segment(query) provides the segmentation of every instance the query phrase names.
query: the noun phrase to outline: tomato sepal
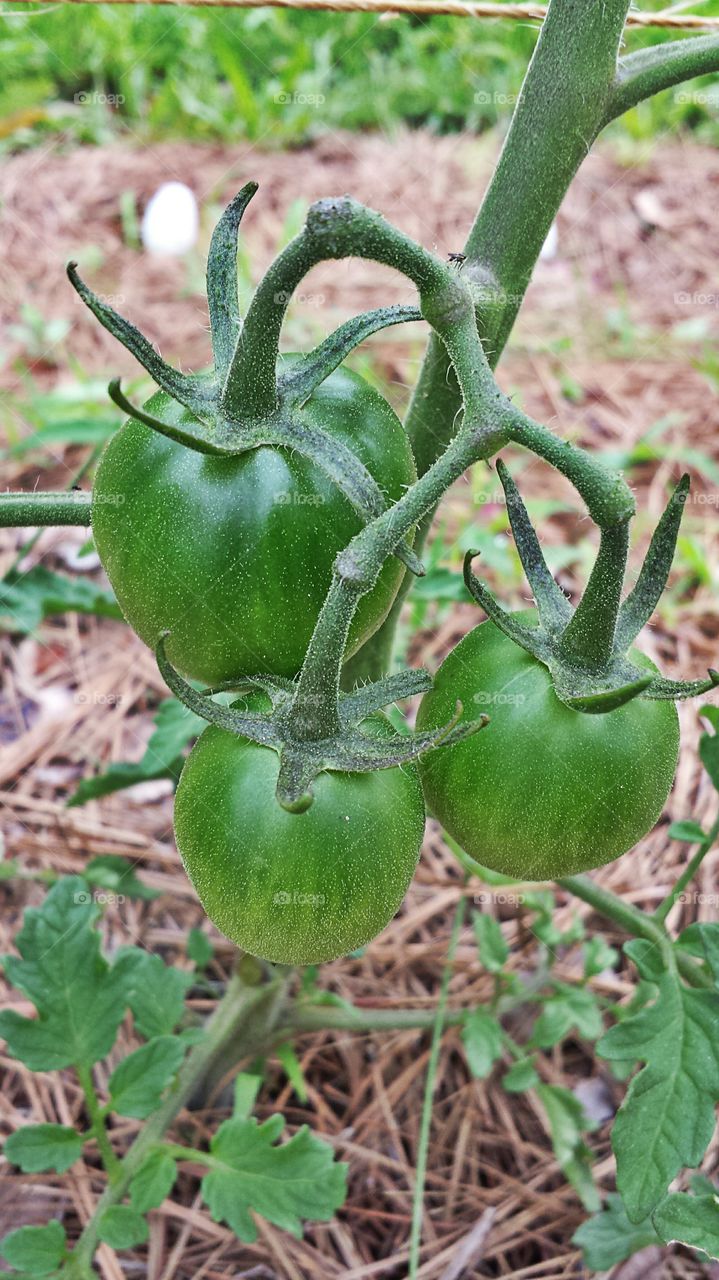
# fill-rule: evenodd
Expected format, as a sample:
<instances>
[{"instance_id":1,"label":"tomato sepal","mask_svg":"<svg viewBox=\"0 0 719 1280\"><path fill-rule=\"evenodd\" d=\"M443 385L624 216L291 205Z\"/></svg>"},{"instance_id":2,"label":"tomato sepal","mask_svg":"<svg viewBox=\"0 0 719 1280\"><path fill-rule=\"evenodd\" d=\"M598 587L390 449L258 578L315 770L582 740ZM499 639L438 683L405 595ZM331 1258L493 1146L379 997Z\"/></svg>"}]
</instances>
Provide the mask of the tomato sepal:
<instances>
[{"instance_id":1,"label":"tomato sepal","mask_svg":"<svg viewBox=\"0 0 719 1280\"><path fill-rule=\"evenodd\" d=\"M504 635L549 669L556 696L570 709L586 714L608 714L637 697L673 701L699 696L719 686L719 674L711 668L707 679L687 682L669 680L634 663L630 646L655 609L668 578L689 487L689 476L681 478L655 531L635 587L622 603L621 592L627 560L628 521L601 531L600 551L584 594L575 611L551 575L521 496L505 465L499 460L496 468L505 493L510 521L518 552L537 605L537 618L534 626L505 611L486 585L472 573L472 562L478 553L470 549L464 559L464 579L470 594Z\"/></svg>"},{"instance_id":2,"label":"tomato sepal","mask_svg":"<svg viewBox=\"0 0 719 1280\"><path fill-rule=\"evenodd\" d=\"M274 749L281 758L275 798L283 808L292 813L304 813L313 803L313 783L322 772L363 773L405 765L438 748L459 743L489 724L487 715L461 723L463 708L459 701L450 719L439 727L403 734L390 730L379 738L366 730L369 717L391 703L430 689L433 683L427 671L405 670L349 693L338 694L338 732L324 736L315 736L312 725L319 720L320 708L305 708L301 722L296 715L297 699L302 697L300 683L276 680L273 676L253 677L232 685L238 692L261 693L271 702L268 712L250 711L246 705L226 707L213 702L210 695L218 690L197 691L176 670L166 657L165 644L169 632L159 636L156 654L159 670L168 687L186 707L210 723L252 743Z\"/></svg>"}]
</instances>

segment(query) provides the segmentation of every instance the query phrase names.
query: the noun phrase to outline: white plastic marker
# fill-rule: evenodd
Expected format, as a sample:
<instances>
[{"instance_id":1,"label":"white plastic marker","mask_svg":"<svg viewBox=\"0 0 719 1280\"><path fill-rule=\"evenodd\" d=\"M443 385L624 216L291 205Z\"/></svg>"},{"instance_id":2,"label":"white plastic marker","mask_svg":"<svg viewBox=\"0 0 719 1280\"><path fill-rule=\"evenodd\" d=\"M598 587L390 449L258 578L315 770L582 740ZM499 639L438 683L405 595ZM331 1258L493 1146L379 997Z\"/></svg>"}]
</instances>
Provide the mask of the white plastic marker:
<instances>
[{"instance_id":1,"label":"white plastic marker","mask_svg":"<svg viewBox=\"0 0 719 1280\"><path fill-rule=\"evenodd\" d=\"M161 185L151 198L145 210L142 221L141 235L144 248L150 252L165 256L180 256L188 252L197 242L199 227L199 212L195 195L189 187L182 183L173 181Z\"/></svg>"}]
</instances>

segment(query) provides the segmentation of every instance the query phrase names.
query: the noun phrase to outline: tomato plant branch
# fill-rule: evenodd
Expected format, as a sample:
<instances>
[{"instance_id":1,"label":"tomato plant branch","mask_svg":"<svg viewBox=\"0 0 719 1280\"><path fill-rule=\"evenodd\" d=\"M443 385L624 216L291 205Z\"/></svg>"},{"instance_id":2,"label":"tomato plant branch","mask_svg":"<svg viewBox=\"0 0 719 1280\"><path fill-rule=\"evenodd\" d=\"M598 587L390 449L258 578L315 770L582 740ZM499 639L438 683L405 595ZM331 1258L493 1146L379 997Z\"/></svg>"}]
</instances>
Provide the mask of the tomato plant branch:
<instances>
[{"instance_id":1,"label":"tomato plant branch","mask_svg":"<svg viewBox=\"0 0 719 1280\"><path fill-rule=\"evenodd\" d=\"M252 1052L270 1038L280 1013L288 979L280 976L261 986L246 983L239 973L235 973L228 984L225 994L206 1025L203 1040L193 1046L178 1074L176 1084L159 1108L146 1121L96 1205L94 1213L85 1226L70 1257L67 1268L67 1275L81 1277L88 1275L92 1258L99 1242L99 1220L105 1210L121 1201L127 1193L131 1180L149 1153L162 1139L165 1132L191 1097L221 1051L243 1031L244 1037L237 1053Z\"/></svg>"},{"instance_id":2,"label":"tomato plant branch","mask_svg":"<svg viewBox=\"0 0 719 1280\"><path fill-rule=\"evenodd\" d=\"M84 489L53 492L0 492L0 527L65 526L90 527L92 494Z\"/></svg>"},{"instance_id":3,"label":"tomato plant branch","mask_svg":"<svg viewBox=\"0 0 719 1280\"><path fill-rule=\"evenodd\" d=\"M277 371L280 332L292 294L308 272L322 261L353 256L374 260L393 267L414 281L420 293L433 287L446 285L453 278L449 267L383 219L379 214L346 197L319 201L310 208L305 227L276 258L257 287L243 324L222 392L221 404L230 417L261 418L273 412L278 402Z\"/></svg>"},{"instance_id":4,"label":"tomato plant branch","mask_svg":"<svg viewBox=\"0 0 719 1280\"><path fill-rule=\"evenodd\" d=\"M670 892L654 913L653 918L658 924L663 924L671 910L699 869L706 855L711 849L719 836L719 816L703 841Z\"/></svg>"},{"instance_id":5,"label":"tomato plant branch","mask_svg":"<svg viewBox=\"0 0 719 1280\"><path fill-rule=\"evenodd\" d=\"M91 1068L79 1064L75 1070L85 1098L87 1111L90 1121L90 1136L94 1137L105 1169L111 1185L118 1177L121 1167L121 1163L115 1153L110 1142L105 1123L105 1116L94 1086Z\"/></svg>"},{"instance_id":6,"label":"tomato plant branch","mask_svg":"<svg viewBox=\"0 0 719 1280\"><path fill-rule=\"evenodd\" d=\"M609 0L601 4L577 4L572 0L551 0L501 155L465 247L466 260L460 274L463 279L471 281L476 292L479 331L491 366L495 366L505 345L545 239L570 184L602 126L610 91L615 79L618 51L630 0ZM433 461L451 433L461 399L441 344L433 338L406 419L420 474Z\"/></svg>"},{"instance_id":7,"label":"tomato plant branch","mask_svg":"<svg viewBox=\"0 0 719 1280\"><path fill-rule=\"evenodd\" d=\"M719 70L719 34L710 34L652 46L635 52L619 59L616 79L607 105L604 122L608 123L647 98L687 80Z\"/></svg>"}]
</instances>

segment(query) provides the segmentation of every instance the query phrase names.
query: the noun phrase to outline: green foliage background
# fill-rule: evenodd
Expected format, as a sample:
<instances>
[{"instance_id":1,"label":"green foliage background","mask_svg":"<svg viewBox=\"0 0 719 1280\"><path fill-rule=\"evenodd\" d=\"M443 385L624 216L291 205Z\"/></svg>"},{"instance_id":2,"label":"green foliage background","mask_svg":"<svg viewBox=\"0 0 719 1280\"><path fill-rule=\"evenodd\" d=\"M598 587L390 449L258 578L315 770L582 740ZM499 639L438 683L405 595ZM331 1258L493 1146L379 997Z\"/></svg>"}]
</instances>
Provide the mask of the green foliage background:
<instances>
[{"instance_id":1,"label":"green foliage background","mask_svg":"<svg viewBox=\"0 0 719 1280\"><path fill-rule=\"evenodd\" d=\"M101 142L121 130L145 139L171 136L253 140L269 147L303 142L329 128L360 129L424 126L438 132L479 131L508 118L536 37L536 24L480 21L434 16L384 18L373 14L333 14L262 9L247 10L111 5L35 5L18 12L10 1L0 6L0 148L32 145L42 134L60 132L75 141ZM636 109L616 128L642 138L679 124L696 130L706 139L719 142L719 102L715 93L706 101L681 86ZM631 30L628 47L669 38L666 32ZM719 16L719 0L696 0L695 12ZM662 0L643 0L643 9L662 9Z\"/></svg>"}]
</instances>

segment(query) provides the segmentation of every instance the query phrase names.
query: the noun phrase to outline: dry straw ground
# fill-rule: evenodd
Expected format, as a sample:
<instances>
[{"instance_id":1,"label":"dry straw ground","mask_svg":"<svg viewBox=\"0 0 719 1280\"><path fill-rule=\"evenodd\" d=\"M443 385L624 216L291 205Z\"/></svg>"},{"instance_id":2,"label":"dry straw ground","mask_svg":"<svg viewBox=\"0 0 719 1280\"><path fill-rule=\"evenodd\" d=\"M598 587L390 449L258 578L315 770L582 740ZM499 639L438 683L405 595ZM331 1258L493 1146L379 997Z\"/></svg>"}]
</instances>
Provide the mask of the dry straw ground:
<instances>
[{"instance_id":1,"label":"dry straw ground","mask_svg":"<svg viewBox=\"0 0 719 1280\"><path fill-rule=\"evenodd\" d=\"M659 452L631 471L638 498L637 540L643 545L691 448L718 459L719 410L713 388L691 359L699 350L671 339L672 325L703 317L716 340L716 216L719 170L718 154L674 143L637 153L622 167L606 150L589 159L559 218L559 252L541 264L502 376L535 414L583 442L604 448L628 447L660 419L667 423ZM251 176L262 183L245 231L255 273L268 262L292 201L348 190L442 253L459 249L495 142L415 135L386 140L331 135L311 149L286 154L172 145L29 153L7 160L0 182L0 233L5 249L0 304L3 325L17 317L21 299L73 326L64 346L48 352L32 372L40 385L54 385L67 376L67 352L97 375L134 372L131 360L82 312L64 279L63 261L93 244L103 253L91 280L187 368L207 362L209 346L198 270L146 262L122 242L118 198L130 189L142 204L162 178L189 180L207 207L206 238L216 208ZM107 946L136 942L183 966L186 931L204 920L174 851L168 785L159 783L67 811L63 801L81 775L111 760L138 759L151 728L148 702L164 691L150 653L120 624L67 617L44 626L36 638L3 641L0 796L6 851L29 869L79 870L90 856L111 851L130 857L161 898L107 910ZM351 1162L350 1196L337 1224L310 1229L300 1245L263 1224L257 1246L241 1246L200 1207L194 1174L182 1174L177 1199L153 1214L149 1254L101 1255L106 1280L139 1273L160 1280L240 1276L360 1280L404 1276L420 1112L429 1045L426 1034L407 1032L381 1035L309 1034L297 1045L310 1096L303 1106L274 1062L260 1100L261 1116L281 1107L292 1127L306 1121ZM583 1274L570 1238L584 1212L558 1171L538 1105L468 1075L456 1030L444 1033L432 1128L421 1275L427 1280L476 1276L565 1277ZM431 1009L436 999L457 895L481 891L476 881L463 890L456 864L431 825L420 869L400 915L361 959L336 962L321 973L322 985L363 1007ZM699 675L717 655L717 592L693 579L685 557L682 583L666 613L647 633L645 647L670 674ZM317 335L350 312L409 294L403 281L365 264L352 263L314 272L292 324L299 339ZM98 1170L19 1178L3 1167L0 1231L58 1214L72 1232L87 1216L104 1177ZM655 907L684 861L683 846L667 841L667 819L633 852L599 873L598 879L640 906ZM75 1082L64 1072L35 1077L6 1059L2 1117L6 1132L32 1118L72 1123L83 1107ZM683 708L684 748L667 816L706 819L717 801L696 764L697 709ZM580 1040L570 1039L541 1060L544 1080L569 1085L600 1077L617 1106L623 1090ZM468 1007L491 996L492 979L480 969L469 929L462 934L450 989L451 1008ZM687 529L716 567L718 487L691 467L697 498L687 509ZM374 343L376 358L401 400L421 355L417 337L394 331ZM434 664L478 615L464 604L413 641L412 658ZM495 899L484 906L502 919L517 973L533 969L537 943L519 909ZM628 1277L716 1275L681 1251L648 1252L616 1273ZM25 906L41 897L35 883L4 883L0 951L8 950ZM484 477L455 487L445 522L449 534L482 516L471 494L497 485ZM224 1099L217 1091L186 1121L198 1146L223 1115ZM523 471L524 488L535 498L572 496L544 467L532 464ZM544 521L543 533L553 543L583 538L587 527L569 510ZM613 1166L606 1123L592 1137L600 1185L612 1189ZM68 533L45 533L33 557L65 568ZM67 449L41 477L42 486L62 485L83 455ZM621 968L596 980L597 989L616 1000L631 991L631 972ZM675 910L672 924L717 917L711 903L699 900ZM22 391L10 341L2 378L17 411ZM2 482L31 487L39 475L34 461L10 469ZM560 894L559 924L577 911L619 943L609 927ZM560 955L556 972L569 982L581 973L577 947ZM212 978L222 980L233 951L210 928L217 949ZM708 856L696 888L706 896L715 884L717 860ZM610 308L623 317L624 337L608 338L605 316ZM20 539L3 534L0 568L8 564ZM525 1010L510 1029L521 1041L532 1023ZM126 1120L115 1131L119 1148L137 1125ZM568 375L579 390L574 402L564 396ZM4 993L11 1008L26 1008L16 992Z\"/></svg>"}]
</instances>

